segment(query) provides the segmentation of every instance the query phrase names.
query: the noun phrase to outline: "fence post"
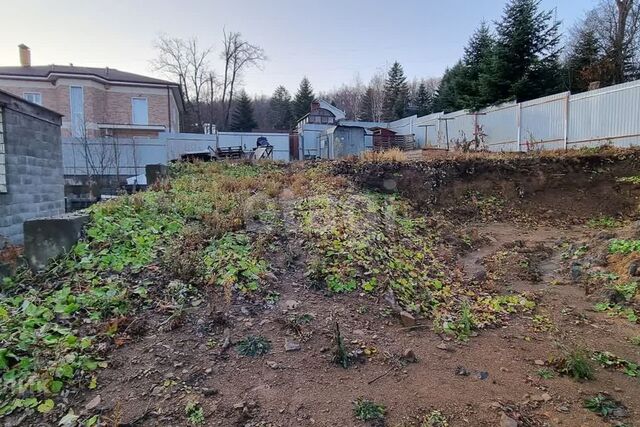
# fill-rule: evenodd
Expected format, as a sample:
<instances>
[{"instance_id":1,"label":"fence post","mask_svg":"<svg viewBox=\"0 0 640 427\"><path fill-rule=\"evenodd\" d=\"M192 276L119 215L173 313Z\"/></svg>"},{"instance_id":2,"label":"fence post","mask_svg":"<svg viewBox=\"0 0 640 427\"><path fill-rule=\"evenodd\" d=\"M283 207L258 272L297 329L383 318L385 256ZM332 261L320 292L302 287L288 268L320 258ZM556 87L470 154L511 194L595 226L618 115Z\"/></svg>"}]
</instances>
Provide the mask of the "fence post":
<instances>
[{"instance_id":1,"label":"fence post","mask_svg":"<svg viewBox=\"0 0 640 427\"><path fill-rule=\"evenodd\" d=\"M522 103L518 103L518 107L516 115L517 135L517 151L520 152L522 151L521 142L522 138L521 137L521 123L522 107Z\"/></svg>"},{"instance_id":2,"label":"fence post","mask_svg":"<svg viewBox=\"0 0 640 427\"><path fill-rule=\"evenodd\" d=\"M564 150L566 151L568 148L568 140L569 122L569 118L570 92L567 92L567 94L565 98L564 125L564 133L563 140Z\"/></svg>"}]
</instances>

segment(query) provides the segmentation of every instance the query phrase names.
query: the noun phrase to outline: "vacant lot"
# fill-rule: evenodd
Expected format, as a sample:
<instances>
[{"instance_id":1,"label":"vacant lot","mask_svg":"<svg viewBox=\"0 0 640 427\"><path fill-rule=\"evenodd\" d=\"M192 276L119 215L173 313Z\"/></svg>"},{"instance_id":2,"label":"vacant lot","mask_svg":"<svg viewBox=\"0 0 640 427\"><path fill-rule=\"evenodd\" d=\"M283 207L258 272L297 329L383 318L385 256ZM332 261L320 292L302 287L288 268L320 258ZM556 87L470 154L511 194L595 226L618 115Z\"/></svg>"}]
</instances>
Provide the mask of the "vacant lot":
<instances>
[{"instance_id":1,"label":"vacant lot","mask_svg":"<svg viewBox=\"0 0 640 427\"><path fill-rule=\"evenodd\" d=\"M459 426L632 425L640 419L640 331L638 327L640 260L640 223L636 222L640 189L640 151L601 151L567 155L466 157L402 163L349 161L300 165L210 163L177 165L170 179L149 191L93 206L84 241L38 276L19 268L3 283L0 295L0 417L5 425L65 425L380 426Z\"/></svg>"}]
</instances>

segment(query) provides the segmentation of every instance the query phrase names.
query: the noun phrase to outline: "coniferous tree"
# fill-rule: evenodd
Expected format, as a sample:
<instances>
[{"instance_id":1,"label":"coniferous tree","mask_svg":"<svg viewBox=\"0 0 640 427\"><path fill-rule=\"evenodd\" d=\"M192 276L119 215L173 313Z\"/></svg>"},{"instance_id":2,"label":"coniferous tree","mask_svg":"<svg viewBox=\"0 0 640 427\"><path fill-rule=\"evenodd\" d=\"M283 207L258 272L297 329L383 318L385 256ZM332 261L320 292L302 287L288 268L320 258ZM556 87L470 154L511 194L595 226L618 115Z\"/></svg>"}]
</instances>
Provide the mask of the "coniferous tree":
<instances>
[{"instance_id":1,"label":"coniferous tree","mask_svg":"<svg viewBox=\"0 0 640 427\"><path fill-rule=\"evenodd\" d=\"M495 41L486 22L482 21L479 28L473 34L465 48L463 60L465 71L463 81L459 82L464 86L458 89L463 95L462 104L464 108L472 110L478 110L491 102L486 99L481 92L479 83L482 75L490 72L491 66L493 59Z\"/></svg>"},{"instance_id":2,"label":"coniferous tree","mask_svg":"<svg viewBox=\"0 0 640 427\"><path fill-rule=\"evenodd\" d=\"M240 94L233 115L230 130L237 132L249 132L256 128L257 124L253 116L253 109L251 100L244 90Z\"/></svg>"},{"instance_id":3,"label":"coniferous tree","mask_svg":"<svg viewBox=\"0 0 640 427\"><path fill-rule=\"evenodd\" d=\"M455 66L446 70L438 88L434 101L434 110L439 111L450 112L460 110L466 108L463 102L466 78L466 71L463 62L459 61Z\"/></svg>"},{"instance_id":4,"label":"coniferous tree","mask_svg":"<svg viewBox=\"0 0 640 427\"><path fill-rule=\"evenodd\" d=\"M432 99L431 94L427 91L425 83L422 81L418 87L414 103L416 108L416 113L419 117L430 114L432 111Z\"/></svg>"},{"instance_id":5,"label":"coniferous tree","mask_svg":"<svg viewBox=\"0 0 640 427\"><path fill-rule=\"evenodd\" d=\"M374 91L372 87L368 87L365 92L361 101L360 110L358 114L358 120L365 121L374 121L373 113L374 97Z\"/></svg>"},{"instance_id":6,"label":"coniferous tree","mask_svg":"<svg viewBox=\"0 0 640 427\"><path fill-rule=\"evenodd\" d=\"M293 106L294 120L297 121L298 120L310 111L311 104L315 99L314 93L310 83L307 77L304 77L301 82L298 90L296 94L293 102Z\"/></svg>"},{"instance_id":7,"label":"coniferous tree","mask_svg":"<svg viewBox=\"0 0 640 427\"><path fill-rule=\"evenodd\" d=\"M559 60L559 23L554 21L552 12L540 10L540 0L510 0L505 7L502 18L497 24L497 38L492 62L485 73L481 74L480 89L482 98L491 104L514 99L522 101L555 93L561 89L561 78Z\"/></svg>"},{"instance_id":8,"label":"coniferous tree","mask_svg":"<svg viewBox=\"0 0 640 427\"><path fill-rule=\"evenodd\" d=\"M284 86L278 86L275 91L270 101L270 116L274 129L280 129L282 130L291 128L293 123L293 118L291 100L290 94Z\"/></svg>"},{"instance_id":9,"label":"coniferous tree","mask_svg":"<svg viewBox=\"0 0 640 427\"><path fill-rule=\"evenodd\" d=\"M388 121L393 121L405 117L409 99L408 95L409 90L402 66L396 61L390 69L385 83L384 90L383 115L383 120Z\"/></svg>"},{"instance_id":10,"label":"coniferous tree","mask_svg":"<svg viewBox=\"0 0 640 427\"><path fill-rule=\"evenodd\" d=\"M569 89L573 92L582 92L588 90L590 82L599 81L606 76L603 75L604 62L603 53L594 28L584 27L579 29L567 55L566 67L569 79Z\"/></svg>"},{"instance_id":11,"label":"coniferous tree","mask_svg":"<svg viewBox=\"0 0 640 427\"><path fill-rule=\"evenodd\" d=\"M492 36L488 25L483 21L480 26L471 37L466 47L463 59L453 67L447 70L441 82L437 103L437 109L444 111L454 111L462 109L478 110L491 102L481 90L480 81L485 74L491 73L491 68L494 57L494 49L495 41Z\"/></svg>"}]
</instances>

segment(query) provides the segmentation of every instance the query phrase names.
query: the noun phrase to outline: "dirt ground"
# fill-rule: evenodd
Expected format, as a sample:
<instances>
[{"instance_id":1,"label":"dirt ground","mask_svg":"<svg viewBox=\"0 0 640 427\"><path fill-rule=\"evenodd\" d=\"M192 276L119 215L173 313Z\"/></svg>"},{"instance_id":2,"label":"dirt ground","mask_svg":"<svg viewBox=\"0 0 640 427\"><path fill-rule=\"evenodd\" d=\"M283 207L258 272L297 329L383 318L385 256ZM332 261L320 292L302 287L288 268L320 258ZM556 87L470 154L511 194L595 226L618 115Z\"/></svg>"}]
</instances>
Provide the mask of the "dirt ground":
<instances>
[{"instance_id":1,"label":"dirt ground","mask_svg":"<svg viewBox=\"0 0 640 427\"><path fill-rule=\"evenodd\" d=\"M446 218L449 225L442 230L441 257L462 280L501 294L526 293L537 303L531 314L513 314L503 326L475 331L467 341L433 331L431 321L417 317L414 325L395 314L383 296L362 293L334 294L315 288L306 273L309 261L303 237L293 218L293 204L285 189L279 199L283 230L274 237L267 261L271 264L270 290L280 295L271 302L236 297L229 301L221 290L211 287L202 302L191 308L180 322L172 322L159 310L144 312L129 323L129 338L108 355L109 367L98 372L98 388L70 394L65 398L83 413L99 413L108 426L160 426L189 425L185 415L185 404L196 401L203 408L204 425L235 426L358 426L367 424L354 418L354 400L364 397L386 407L385 426L582 426L637 425L640 419L640 389L637 378L594 362L594 380L576 380L555 370L558 360L571 349L610 353L630 361L640 361L640 346L630 342L640 334L637 323L593 307L609 297L594 277L615 273L626 279L633 256L610 255L607 249L612 238L640 238L640 227L635 220L638 201L634 192L596 185L592 198L588 179L578 191L575 186L553 187L553 198L534 190L521 203L510 199L495 178L443 189L438 201L423 215ZM260 357L240 356L233 345L246 336L263 336L271 342L271 351ZM584 408L584 401L601 393L623 404L616 416L602 417ZM346 369L333 362L336 323L349 350L358 350L359 361ZM588 225L588 218L615 214L613 226ZM483 191L483 197L454 201L456 196L469 195L469 190ZM571 206L579 206L582 215L571 215ZM436 411L442 415L442 422L428 416ZM609 204L599 197L609 191ZM491 192L505 202L486 197ZM471 237L462 245L460 235Z\"/></svg>"}]
</instances>

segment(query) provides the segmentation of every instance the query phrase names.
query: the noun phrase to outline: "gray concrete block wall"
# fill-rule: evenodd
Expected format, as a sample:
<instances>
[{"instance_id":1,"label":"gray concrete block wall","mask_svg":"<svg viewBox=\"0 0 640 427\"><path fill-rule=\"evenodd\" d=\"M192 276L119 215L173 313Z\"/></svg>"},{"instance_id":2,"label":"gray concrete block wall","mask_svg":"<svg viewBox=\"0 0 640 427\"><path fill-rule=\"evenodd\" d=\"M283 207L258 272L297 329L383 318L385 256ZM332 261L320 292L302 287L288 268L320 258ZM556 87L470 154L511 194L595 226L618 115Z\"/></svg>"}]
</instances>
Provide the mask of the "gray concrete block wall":
<instances>
[{"instance_id":1,"label":"gray concrete block wall","mask_svg":"<svg viewBox=\"0 0 640 427\"><path fill-rule=\"evenodd\" d=\"M3 107L3 97L4 93L0 93L0 104L4 117L4 155L6 182L6 192L0 192L0 235L15 243L23 243L23 222L29 219L61 214L65 212L64 195L64 184L60 127L60 118L57 114L30 104L20 105L24 101L13 99Z\"/></svg>"}]
</instances>

